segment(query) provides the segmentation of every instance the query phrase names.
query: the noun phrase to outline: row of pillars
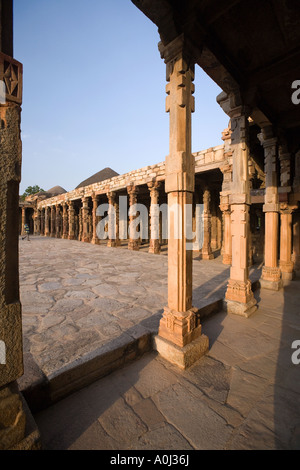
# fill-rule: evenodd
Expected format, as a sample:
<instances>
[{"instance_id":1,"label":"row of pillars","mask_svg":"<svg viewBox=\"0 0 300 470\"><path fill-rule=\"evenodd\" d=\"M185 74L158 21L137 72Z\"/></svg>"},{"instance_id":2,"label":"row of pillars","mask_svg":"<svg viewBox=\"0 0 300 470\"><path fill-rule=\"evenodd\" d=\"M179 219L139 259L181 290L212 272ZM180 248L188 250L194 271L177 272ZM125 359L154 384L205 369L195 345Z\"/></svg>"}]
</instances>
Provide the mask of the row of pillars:
<instances>
[{"instance_id":1,"label":"row of pillars","mask_svg":"<svg viewBox=\"0 0 300 470\"><path fill-rule=\"evenodd\" d=\"M84 197L81 201L81 206L78 217L78 230L75 230L76 223L75 218L75 201L70 201L46 207L42 210L36 209L34 213L34 234L73 240L78 239L84 242L90 242L94 244L100 244L100 240L97 235L96 228L100 218L96 213L99 202L100 195L92 195L92 212L89 206L89 197ZM219 250L223 241L224 251L224 263L229 264L231 255L226 255L226 248L230 244L222 239L222 223L215 214L213 225L212 220L211 192L206 186L203 191L203 212L202 216L203 232L203 241L201 252L201 259L210 259L214 258L213 250ZM150 224L149 253L159 254L161 250L162 239L160 213L158 209L160 182L155 181L148 183L150 197ZM119 232L119 206L116 192L107 192L108 206L115 211L108 211L107 247L116 247L120 245ZM129 208L137 203L138 187L130 186L126 189L129 196ZM139 250L140 240L135 238L133 233L129 234L128 249ZM22 207L22 228L26 220L26 208ZM129 224L135 216L129 215ZM197 204L201 195L197 194ZM197 216L195 211L194 222Z\"/></svg>"},{"instance_id":2,"label":"row of pillars","mask_svg":"<svg viewBox=\"0 0 300 470\"><path fill-rule=\"evenodd\" d=\"M257 302L253 294L251 282L249 278L250 219L249 140L249 118L251 111L242 101L240 92L228 94L222 93L218 98L219 103L230 119L230 162L230 184L221 194L221 204L224 220L224 256L231 265L225 300L228 312L247 317L257 310ZM197 61L198 51L191 47L183 34L166 46L160 43L159 48L167 66L166 110L169 114L169 154L166 158L166 176L165 185L169 205L176 201L181 206L182 214L186 203L191 203L194 190L194 162L191 151L191 116L194 109L194 65ZM168 304L165 308L156 339L156 348L166 358L186 368L208 350L208 339L202 334L199 313L192 305L192 255L186 248L186 239L177 240L171 236L173 232L171 227L168 252ZM291 255L292 251L291 238L292 230L290 209L287 205L281 212L280 263L278 267L278 216L279 212L278 185L276 169L277 148L274 136L270 139L266 129L262 129L262 143L264 147L265 157L266 190L264 207L265 217L265 264L262 275L262 287L279 288L280 277L290 273L292 269ZM282 173L281 183L288 184L285 180L287 172L288 158L281 157Z\"/></svg>"}]
</instances>

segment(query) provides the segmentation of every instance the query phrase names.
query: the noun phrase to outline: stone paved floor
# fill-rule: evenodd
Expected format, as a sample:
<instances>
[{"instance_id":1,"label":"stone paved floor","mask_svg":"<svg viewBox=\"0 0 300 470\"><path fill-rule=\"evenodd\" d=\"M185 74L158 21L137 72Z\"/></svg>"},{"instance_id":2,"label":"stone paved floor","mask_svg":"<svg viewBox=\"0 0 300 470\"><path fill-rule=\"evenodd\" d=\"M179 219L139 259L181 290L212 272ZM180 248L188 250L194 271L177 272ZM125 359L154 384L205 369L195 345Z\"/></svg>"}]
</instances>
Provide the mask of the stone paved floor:
<instances>
[{"instance_id":1,"label":"stone paved floor","mask_svg":"<svg viewBox=\"0 0 300 470\"><path fill-rule=\"evenodd\" d=\"M210 352L187 371L180 371L152 352L69 396L35 415L45 447L51 449L152 449L156 450L189 449L300 449L300 366L292 363L292 342L300 339L300 279L295 279L290 286L279 292L256 290L259 309L248 319L219 312L203 321L203 332L209 336ZM21 297L23 309L25 351L29 351L45 375L50 377L85 354L111 344L111 339L122 337L129 341L143 329L156 332L162 306L166 304L166 287L167 257L151 255L145 251L129 253L127 249L112 249L77 242L37 237L30 242L20 242ZM194 305L201 307L223 296L229 271L219 258L211 261L194 260ZM253 269L252 281L258 276L259 270Z\"/></svg>"},{"instance_id":2,"label":"stone paved floor","mask_svg":"<svg viewBox=\"0 0 300 470\"><path fill-rule=\"evenodd\" d=\"M181 371L160 358L153 352L66 398L35 416L46 449L151 450L239 449L300 449L300 366L292 363L291 356L294 351L291 347L292 342L300 338L299 306L300 296L300 280L295 280L292 285L279 292L257 291L256 296L259 302L259 309L248 319L219 312L203 323L203 332L209 336L210 344L209 353L186 371Z\"/></svg>"},{"instance_id":3,"label":"stone paved floor","mask_svg":"<svg viewBox=\"0 0 300 470\"><path fill-rule=\"evenodd\" d=\"M46 377L50 377L73 362L79 357L83 357L91 352L107 345L113 340L122 336L123 341L129 340L144 331L156 331L163 308L167 303L167 255L151 255L145 251L133 252L123 248L110 248L73 241L51 238L31 237L31 241L20 240L20 292L23 316L24 349L31 354L35 362ZM223 297L230 268L222 264L220 257L212 261L194 260L194 305L199 308ZM258 270L253 270L252 277L258 276Z\"/></svg>"}]
</instances>

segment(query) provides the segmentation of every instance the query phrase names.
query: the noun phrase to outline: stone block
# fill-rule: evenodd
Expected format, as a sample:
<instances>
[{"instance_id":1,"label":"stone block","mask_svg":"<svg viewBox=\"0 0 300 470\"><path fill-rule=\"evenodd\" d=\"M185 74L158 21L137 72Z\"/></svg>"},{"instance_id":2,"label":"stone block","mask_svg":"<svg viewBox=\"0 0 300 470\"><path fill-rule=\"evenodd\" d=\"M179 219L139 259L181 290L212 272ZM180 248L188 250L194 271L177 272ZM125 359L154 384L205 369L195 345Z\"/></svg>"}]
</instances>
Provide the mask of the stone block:
<instances>
[{"instance_id":1,"label":"stone block","mask_svg":"<svg viewBox=\"0 0 300 470\"><path fill-rule=\"evenodd\" d=\"M154 337L154 349L158 351L161 356L173 364L177 365L179 368L184 369L188 368L205 354L208 352L209 346L209 342L208 337L203 334L195 340L185 346L181 348L173 343L163 338L158 335Z\"/></svg>"}]
</instances>

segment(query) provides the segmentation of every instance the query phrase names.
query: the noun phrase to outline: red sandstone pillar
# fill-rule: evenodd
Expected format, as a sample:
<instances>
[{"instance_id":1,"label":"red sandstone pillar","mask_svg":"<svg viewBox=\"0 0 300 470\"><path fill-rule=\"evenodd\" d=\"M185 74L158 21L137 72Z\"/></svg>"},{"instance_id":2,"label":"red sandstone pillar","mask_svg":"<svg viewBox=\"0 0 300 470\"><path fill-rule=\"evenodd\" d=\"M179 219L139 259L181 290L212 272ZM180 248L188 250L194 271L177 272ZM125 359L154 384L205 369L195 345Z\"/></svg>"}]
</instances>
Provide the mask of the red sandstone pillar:
<instances>
[{"instance_id":1,"label":"red sandstone pillar","mask_svg":"<svg viewBox=\"0 0 300 470\"><path fill-rule=\"evenodd\" d=\"M91 243L94 244L100 244L100 240L97 235L97 229L98 217L96 212L98 207L99 200L99 196L93 193L92 198L93 206L92 213L92 217L93 233Z\"/></svg>"},{"instance_id":2,"label":"red sandstone pillar","mask_svg":"<svg viewBox=\"0 0 300 470\"><path fill-rule=\"evenodd\" d=\"M150 206L150 240L149 253L155 254L159 254L161 249L160 242L160 235L159 230L160 228L159 223L160 225L159 196L159 192L160 182L155 181L148 183L148 189L149 187L151 201Z\"/></svg>"},{"instance_id":3,"label":"red sandstone pillar","mask_svg":"<svg viewBox=\"0 0 300 470\"><path fill-rule=\"evenodd\" d=\"M248 317L257 309L256 302L253 294L249 277L249 270L248 266L249 256L248 252L249 248L249 229L250 219L249 215L250 199L249 175L248 171L249 149L248 144L249 134L248 109L241 104L241 100L239 95L229 95L222 93L219 97L219 103L223 109L230 117L230 130L232 158L232 176L231 189L229 197L229 202L231 209L231 230L232 252L232 262L230 272L230 278L228 284L225 298L228 312Z\"/></svg>"},{"instance_id":4,"label":"red sandstone pillar","mask_svg":"<svg viewBox=\"0 0 300 470\"><path fill-rule=\"evenodd\" d=\"M277 140L274 136L271 127L262 128L262 133L258 136L264 148L265 160L266 187L265 192L265 203L263 207L265 215L265 260L260 281L261 287L273 290L277 290L282 286L281 273L278 264L278 217L279 207L278 188L276 164L277 148Z\"/></svg>"},{"instance_id":5,"label":"red sandstone pillar","mask_svg":"<svg viewBox=\"0 0 300 470\"><path fill-rule=\"evenodd\" d=\"M139 239L136 238L135 229L135 228L132 223L136 217L136 215L129 215L129 237L128 248L129 250L138 251L139 249ZM132 185L127 187L127 191L129 196L129 208L132 208L136 203L137 205L137 198L138 188Z\"/></svg>"},{"instance_id":6,"label":"red sandstone pillar","mask_svg":"<svg viewBox=\"0 0 300 470\"><path fill-rule=\"evenodd\" d=\"M74 240L75 238L75 216L74 201L70 200L69 202L68 200L68 230L68 239L70 240Z\"/></svg>"},{"instance_id":7,"label":"red sandstone pillar","mask_svg":"<svg viewBox=\"0 0 300 470\"><path fill-rule=\"evenodd\" d=\"M202 255L202 259L208 260L214 258L211 247L211 212L210 208L211 200L211 194L208 188L209 187L205 187L203 194L203 238Z\"/></svg>"},{"instance_id":8,"label":"red sandstone pillar","mask_svg":"<svg viewBox=\"0 0 300 470\"><path fill-rule=\"evenodd\" d=\"M287 204L281 204L280 219L280 267L282 279L284 283L289 281L293 279L294 275L294 264L292 260L292 212Z\"/></svg>"},{"instance_id":9,"label":"red sandstone pillar","mask_svg":"<svg viewBox=\"0 0 300 470\"><path fill-rule=\"evenodd\" d=\"M55 237L56 230L56 226L55 224L56 220L56 216L55 207L53 204L51 207L51 212L50 229L50 237Z\"/></svg>"},{"instance_id":10,"label":"red sandstone pillar","mask_svg":"<svg viewBox=\"0 0 300 470\"><path fill-rule=\"evenodd\" d=\"M158 335L155 339L156 350L164 357L182 368L188 367L208 350L208 338L201 334L201 327L198 315L198 310L192 306L192 249L187 249L187 227L185 220L187 205L192 205L195 179L194 159L191 152L191 115L194 110L194 60L183 34L165 47L160 42L160 52L167 66L167 88L166 110L169 114L170 125L169 146L169 154L166 158L166 173L165 188L168 195L169 225L168 256L168 304L164 310L163 316L160 322Z\"/></svg>"},{"instance_id":11,"label":"red sandstone pillar","mask_svg":"<svg viewBox=\"0 0 300 470\"><path fill-rule=\"evenodd\" d=\"M62 217L63 223L63 229L62 238L64 239L68 239L68 211L67 202L64 202L62 205L63 209L63 213Z\"/></svg>"}]
</instances>

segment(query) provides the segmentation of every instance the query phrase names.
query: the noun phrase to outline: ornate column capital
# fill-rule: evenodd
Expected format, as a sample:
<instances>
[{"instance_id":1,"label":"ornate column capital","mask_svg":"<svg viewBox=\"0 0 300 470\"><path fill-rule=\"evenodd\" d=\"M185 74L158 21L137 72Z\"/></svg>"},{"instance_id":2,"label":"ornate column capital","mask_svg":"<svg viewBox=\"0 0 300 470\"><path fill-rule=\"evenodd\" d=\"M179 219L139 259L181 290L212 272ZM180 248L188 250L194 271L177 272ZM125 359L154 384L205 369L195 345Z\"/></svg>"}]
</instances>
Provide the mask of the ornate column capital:
<instances>
[{"instance_id":1,"label":"ornate column capital","mask_svg":"<svg viewBox=\"0 0 300 470\"><path fill-rule=\"evenodd\" d=\"M170 64L170 69L167 68L167 81L168 79L168 75L172 70L172 63L180 58L184 59L187 64L191 67L195 67L194 66L201 54L202 50L195 47L183 33L166 45L164 45L161 40L158 44L158 47L161 57L167 65Z\"/></svg>"}]
</instances>

